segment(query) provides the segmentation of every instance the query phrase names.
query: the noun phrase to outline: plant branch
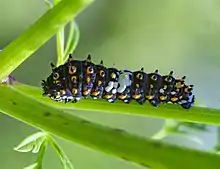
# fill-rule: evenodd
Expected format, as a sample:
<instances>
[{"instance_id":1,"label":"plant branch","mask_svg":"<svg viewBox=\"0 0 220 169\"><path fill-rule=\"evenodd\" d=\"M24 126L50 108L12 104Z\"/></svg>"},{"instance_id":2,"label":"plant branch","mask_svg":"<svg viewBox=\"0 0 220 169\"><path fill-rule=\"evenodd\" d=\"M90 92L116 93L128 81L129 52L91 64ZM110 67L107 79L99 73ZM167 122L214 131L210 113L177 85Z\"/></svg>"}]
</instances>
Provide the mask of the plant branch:
<instances>
[{"instance_id":1,"label":"plant branch","mask_svg":"<svg viewBox=\"0 0 220 169\"><path fill-rule=\"evenodd\" d=\"M57 34L57 55L58 55L57 58L57 63L56 65L57 67L61 65L62 63L63 65L64 53L64 37L65 39L64 35L65 37L64 32L64 28L61 28Z\"/></svg>"},{"instance_id":2,"label":"plant branch","mask_svg":"<svg viewBox=\"0 0 220 169\"><path fill-rule=\"evenodd\" d=\"M83 9L94 0L63 0L51 9L46 12L40 19L27 30L0 52L0 56L1 60L0 65L0 80L7 76L39 48L55 34L63 27L69 22L72 21L75 16Z\"/></svg>"},{"instance_id":3,"label":"plant branch","mask_svg":"<svg viewBox=\"0 0 220 169\"><path fill-rule=\"evenodd\" d=\"M220 125L220 109L216 109L201 107L197 107L195 106L188 110L184 109L177 105L168 104L166 105L162 105L156 108L146 103L144 105L140 105L135 102L128 104L124 104L123 102L117 101L113 104L110 103L104 100L83 99L76 103L75 104L71 103L66 104L53 101L49 98L42 98L42 92L41 88L25 85L20 84L13 86L18 90L38 100L39 101L51 106L56 107L62 109L83 110L94 111L104 113L118 113L130 115L134 115L149 116L163 118L178 120L199 123L218 125Z\"/></svg>"},{"instance_id":4,"label":"plant branch","mask_svg":"<svg viewBox=\"0 0 220 169\"><path fill-rule=\"evenodd\" d=\"M62 165L64 169L74 169L74 168L70 161L64 152L58 144L52 137L48 135L47 139L50 144L54 150L55 150L59 157Z\"/></svg>"},{"instance_id":5,"label":"plant branch","mask_svg":"<svg viewBox=\"0 0 220 169\"><path fill-rule=\"evenodd\" d=\"M202 169L216 169L216 166L220 166L220 157L216 155L195 150L188 149L161 143L157 141L153 141L127 133L126 131L111 128L96 124L81 118L79 118L64 111L48 106L46 102L42 103L27 95L25 95L9 86L0 87L0 94L5 97L0 97L0 111L6 114L33 126L41 129L45 131L88 147L102 151L109 154L114 155L128 161L131 161L146 167L161 169L193 169L197 168Z\"/></svg>"}]
</instances>

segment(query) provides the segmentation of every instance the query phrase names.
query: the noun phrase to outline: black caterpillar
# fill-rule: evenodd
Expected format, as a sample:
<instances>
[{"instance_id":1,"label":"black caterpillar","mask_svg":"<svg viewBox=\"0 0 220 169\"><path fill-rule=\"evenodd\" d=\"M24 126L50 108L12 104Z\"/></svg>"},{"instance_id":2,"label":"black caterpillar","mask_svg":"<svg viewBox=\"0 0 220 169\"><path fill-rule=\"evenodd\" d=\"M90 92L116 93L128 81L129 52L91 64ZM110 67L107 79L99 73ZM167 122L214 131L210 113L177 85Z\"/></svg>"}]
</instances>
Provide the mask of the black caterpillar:
<instances>
[{"instance_id":1,"label":"black caterpillar","mask_svg":"<svg viewBox=\"0 0 220 169\"><path fill-rule=\"evenodd\" d=\"M158 73L158 70L150 74L145 73L143 68L134 72L127 70L119 70L115 68L107 68L103 65L103 61L98 64L93 63L89 54L87 59L82 61L73 59L72 54L70 54L68 60L65 64L55 67L51 62L52 72L46 80L42 80L43 96L48 96L52 99L58 102L71 102L75 103L82 98L104 99L112 103L118 99L125 103L129 103L133 100L135 100L140 104L144 104L148 100L150 104L156 107L161 103L167 103L169 102L181 105L185 109L189 109L195 103L195 95L192 93L193 85L185 85L185 76L179 79L174 79L172 70L168 75L163 76Z\"/></svg>"}]
</instances>

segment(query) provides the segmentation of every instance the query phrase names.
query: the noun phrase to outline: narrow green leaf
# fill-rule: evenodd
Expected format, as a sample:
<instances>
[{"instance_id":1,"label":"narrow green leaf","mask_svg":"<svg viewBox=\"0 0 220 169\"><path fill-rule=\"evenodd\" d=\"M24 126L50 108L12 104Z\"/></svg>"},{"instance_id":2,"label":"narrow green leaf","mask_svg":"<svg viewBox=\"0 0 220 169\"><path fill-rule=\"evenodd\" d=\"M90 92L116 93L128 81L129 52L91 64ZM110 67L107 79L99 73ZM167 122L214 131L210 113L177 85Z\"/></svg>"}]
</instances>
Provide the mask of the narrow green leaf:
<instances>
[{"instance_id":1,"label":"narrow green leaf","mask_svg":"<svg viewBox=\"0 0 220 169\"><path fill-rule=\"evenodd\" d=\"M23 62L39 48L46 42L55 34L69 22L73 20L76 15L94 0L63 0L58 4L51 9L46 12L40 19L27 30L0 52L0 56L1 60L0 65L0 81L7 76Z\"/></svg>"},{"instance_id":2,"label":"narrow green leaf","mask_svg":"<svg viewBox=\"0 0 220 169\"><path fill-rule=\"evenodd\" d=\"M39 169L38 164L39 163L35 163L33 164L32 164L24 168L25 169Z\"/></svg>"},{"instance_id":3,"label":"narrow green leaf","mask_svg":"<svg viewBox=\"0 0 220 169\"><path fill-rule=\"evenodd\" d=\"M194 123L186 122L181 122L180 121L179 126L184 126L193 130L202 131L203 132L208 131L207 125Z\"/></svg>"},{"instance_id":4,"label":"narrow green leaf","mask_svg":"<svg viewBox=\"0 0 220 169\"><path fill-rule=\"evenodd\" d=\"M57 32L56 36L57 52L57 61L56 66L58 66L64 63L63 61L64 57L64 51L65 35L65 26L63 27ZM54 5L56 5L62 1L60 0L54 0Z\"/></svg>"},{"instance_id":5,"label":"narrow green leaf","mask_svg":"<svg viewBox=\"0 0 220 169\"><path fill-rule=\"evenodd\" d=\"M58 66L64 63L64 47L65 37L64 32L65 34L64 28L65 27L61 28L58 32L56 38L57 36L57 62L56 66Z\"/></svg>"},{"instance_id":6,"label":"narrow green leaf","mask_svg":"<svg viewBox=\"0 0 220 169\"><path fill-rule=\"evenodd\" d=\"M80 36L80 32L77 24L75 24L77 23L73 21L69 24L70 26L69 31L68 38L65 49L64 56L64 58L65 56L64 61L67 61L69 54L74 52L75 48L76 48L79 41Z\"/></svg>"},{"instance_id":7,"label":"narrow green leaf","mask_svg":"<svg viewBox=\"0 0 220 169\"><path fill-rule=\"evenodd\" d=\"M83 99L76 103L75 104L71 103L66 104L62 103L55 102L48 98L42 97L42 90L39 88L21 84L19 85L15 85L14 88L21 92L22 92L38 100L39 101L51 106L62 109L79 110L97 111L103 113L117 113L131 115L148 116L178 120L191 122L209 124L220 125L220 109L216 109L201 107L195 107L195 106L188 110L184 109L177 105L168 104L166 105L161 105L157 108L154 107L148 104L140 105L135 102L129 104L125 104L119 101L117 101L113 104L106 102L108 101L101 100Z\"/></svg>"},{"instance_id":8,"label":"narrow green leaf","mask_svg":"<svg viewBox=\"0 0 220 169\"><path fill-rule=\"evenodd\" d=\"M217 135L216 144L211 151L212 152L218 154L220 154L220 128L218 125L217 129L217 133L216 131Z\"/></svg>"},{"instance_id":9,"label":"narrow green leaf","mask_svg":"<svg viewBox=\"0 0 220 169\"><path fill-rule=\"evenodd\" d=\"M44 0L46 4L48 7L48 9L50 9L54 6L53 5L50 1L51 0Z\"/></svg>"},{"instance_id":10,"label":"narrow green leaf","mask_svg":"<svg viewBox=\"0 0 220 169\"><path fill-rule=\"evenodd\" d=\"M190 149L182 148L159 142L150 140L130 134L125 131L102 126L91 122L81 118L79 118L66 112L47 105L47 102L44 102L44 98L40 101L35 100L34 98L24 94L12 87L8 86L0 87L0 95L5 97L0 97L0 111L6 114L38 128L61 137L78 143L104 152L135 163L152 168L161 169L193 169L197 168L202 169L216 169L217 166L220 166L220 157L213 154ZM108 107L114 106L112 105Z\"/></svg>"},{"instance_id":11,"label":"narrow green leaf","mask_svg":"<svg viewBox=\"0 0 220 169\"><path fill-rule=\"evenodd\" d=\"M65 26L61 28L60 29L57 33L56 35L57 53L57 61L56 66L58 66L64 63L64 51L65 35ZM46 3L49 7L49 9L53 7L53 5L50 1L46 0L45 1ZM62 0L54 0L54 5L56 5Z\"/></svg>"},{"instance_id":12,"label":"narrow green leaf","mask_svg":"<svg viewBox=\"0 0 220 169\"><path fill-rule=\"evenodd\" d=\"M158 130L160 131L156 133L152 136L151 135L151 139L158 140L165 138L169 133L164 129L160 129L162 130Z\"/></svg>"},{"instance_id":13,"label":"narrow green leaf","mask_svg":"<svg viewBox=\"0 0 220 169\"><path fill-rule=\"evenodd\" d=\"M65 153L57 143L52 137L48 136L48 140L50 144L57 153L59 157L63 168L66 169L72 169L74 168L70 161Z\"/></svg>"},{"instance_id":14,"label":"narrow green leaf","mask_svg":"<svg viewBox=\"0 0 220 169\"><path fill-rule=\"evenodd\" d=\"M31 135L25 139L15 148L13 149L19 152L28 152L32 151L34 153L38 153L37 158L37 162L29 166L24 168L25 169L42 169L42 165L43 157L45 153L47 145L47 136L48 134L44 132L38 132Z\"/></svg>"},{"instance_id":15,"label":"narrow green leaf","mask_svg":"<svg viewBox=\"0 0 220 169\"><path fill-rule=\"evenodd\" d=\"M54 1L54 5L56 5L62 1L63 0L52 0Z\"/></svg>"},{"instance_id":16,"label":"narrow green leaf","mask_svg":"<svg viewBox=\"0 0 220 169\"><path fill-rule=\"evenodd\" d=\"M33 153L38 153L39 150L42 144L46 138L46 136L44 132L37 132L39 133L35 133L31 135L26 138L16 147L13 149L19 152L29 152L31 151Z\"/></svg>"},{"instance_id":17,"label":"narrow green leaf","mask_svg":"<svg viewBox=\"0 0 220 169\"><path fill-rule=\"evenodd\" d=\"M199 138L188 133L183 131L179 131L178 128L179 124L183 122L178 122L174 120L172 120L166 119L164 124L162 128L150 138L153 139L158 140L162 139L171 134L171 135L175 135L178 136L178 135L189 140L191 140L195 142L200 145L203 145L204 144L202 140Z\"/></svg>"},{"instance_id":18,"label":"narrow green leaf","mask_svg":"<svg viewBox=\"0 0 220 169\"><path fill-rule=\"evenodd\" d=\"M39 168L42 168L42 164L43 158L45 154L47 146L48 141L46 138L42 143L39 150L37 157L37 161Z\"/></svg>"},{"instance_id":19,"label":"narrow green leaf","mask_svg":"<svg viewBox=\"0 0 220 169\"><path fill-rule=\"evenodd\" d=\"M199 138L199 137L187 134L183 134L180 136L184 137L189 140L193 141L201 146L204 145L204 141L203 143L202 139Z\"/></svg>"}]
</instances>

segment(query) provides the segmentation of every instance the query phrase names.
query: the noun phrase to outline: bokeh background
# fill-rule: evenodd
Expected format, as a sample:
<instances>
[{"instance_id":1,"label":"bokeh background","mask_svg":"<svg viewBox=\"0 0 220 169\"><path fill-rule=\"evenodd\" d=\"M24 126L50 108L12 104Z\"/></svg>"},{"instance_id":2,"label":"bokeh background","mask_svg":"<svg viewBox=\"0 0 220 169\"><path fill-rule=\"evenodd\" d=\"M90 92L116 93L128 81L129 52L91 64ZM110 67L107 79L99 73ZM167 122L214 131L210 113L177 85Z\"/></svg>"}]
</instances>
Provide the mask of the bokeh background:
<instances>
[{"instance_id":1,"label":"bokeh background","mask_svg":"<svg viewBox=\"0 0 220 169\"><path fill-rule=\"evenodd\" d=\"M143 66L147 72L151 72L158 68L162 74L167 73L172 69L175 70L175 76L187 75L187 83L195 84L195 92L198 103L204 106L220 108L219 99L220 92L219 88L220 84L219 71L220 65L219 58L220 52L219 48L220 40L220 1L216 0L156 0L152 1L148 0L96 0L93 4L77 16L76 20L80 29L80 41L75 53L78 58L83 59L90 52L93 57L93 61L98 62L103 59L107 67L114 64L121 69L128 68L132 70L136 70ZM0 48L3 48L24 31L40 17L47 9L43 0L0 0ZM33 154L15 152L13 149L24 137L38 130L3 114L0 114L0 169L20 169L34 162L35 158ZM114 114L102 114L94 112L70 112L81 117L86 118L95 122L105 125L124 129L134 134L150 137L162 127L164 123L164 119ZM58 141L73 163L76 169L134 169L143 168L110 156L58 138ZM56 61L56 42L54 37L44 45L25 62L16 69L13 73L21 82L31 85L40 86L40 81L45 78L50 72L49 62ZM170 143L202 150L208 150L212 149L216 142L216 128L213 126L209 126L209 132L198 132L190 130L193 136L198 136L205 144L199 144L180 135L170 135L162 140ZM44 160L45 169L60 169L61 166L55 153L49 147Z\"/></svg>"}]
</instances>

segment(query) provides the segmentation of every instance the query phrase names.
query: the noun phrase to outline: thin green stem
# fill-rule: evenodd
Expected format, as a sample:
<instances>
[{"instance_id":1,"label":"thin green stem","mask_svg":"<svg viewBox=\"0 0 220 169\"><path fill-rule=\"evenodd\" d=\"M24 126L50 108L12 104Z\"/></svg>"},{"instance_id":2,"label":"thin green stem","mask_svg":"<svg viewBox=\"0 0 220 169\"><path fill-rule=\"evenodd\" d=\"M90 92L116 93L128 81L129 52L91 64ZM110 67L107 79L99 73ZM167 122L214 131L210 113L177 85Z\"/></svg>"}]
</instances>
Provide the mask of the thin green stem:
<instances>
[{"instance_id":1,"label":"thin green stem","mask_svg":"<svg viewBox=\"0 0 220 169\"><path fill-rule=\"evenodd\" d=\"M49 98L42 97L42 90L39 88L26 85L15 85L14 87L18 90L48 105L62 109L83 110L94 111L104 113L117 113L130 115L134 115L149 116L163 118L185 121L199 123L209 124L220 125L220 109L216 109L201 107L192 107L191 109L187 110L177 105L168 104L166 105L162 105L156 108L151 106L147 103L143 105L139 105L138 103L134 102L129 104L125 104L119 101L118 101L113 104L109 103L105 100L101 100L83 99L76 103L75 104L71 103L66 104L53 101Z\"/></svg>"},{"instance_id":2,"label":"thin green stem","mask_svg":"<svg viewBox=\"0 0 220 169\"><path fill-rule=\"evenodd\" d=\"M69 31L68 38L65 49L64 56L64 58L65 56L64 61L67 61L70 53L72 53L76 47L79 41L80 34L78 26L73 20L71 23L70 21L70 26Z\"/></svg>"},{"instance_id":3,"label":"thin green stem","mask_svg":"<svg viewBox=\"0 0 220 169\"><path fill-rule=\"evenodd\" d=\"M170 133L176 128L178 123L176 121L168 119L165 119L165 121L162 128L150 138L157 140L162 139L165 137Z\"/></svg>"},{"instance_id":4,"label":"thin green stem","mask_svg":"<svg viewBox=\"0 0 220 169\"><path fill-rule=\"evenodd\" d=\"M213 154L174 146L167 144L161 143L157 141L153 141L127 133L126 131L105 127L77 117L66 112L49 106L44 103L37 101L33 98L20 92L12 87L0 87L0 94L5 97L0 97L0 111L6 114L38 128L61 137L78 143L88 147L102 151L111 155L114 155L128 161L131 161L146 167L160 169L193 169L197 168L202 169L216 169L217 166L220 166L220 157Z\"/></svg>"},{"instance_id":5,"label":"thin green stem","mask_svg":"<svg viewBox=\"0 0 220 169\"><path fill-rule=\"evenodd\" d=\"M57 61L56 66L58 66L62 64L63 64L64 54L64 50L65 34L65 27L62 27L57 33L56 37L57 51ZM54 5L56 5L62 1L60 0L54 0Z\"/></svg>"},{"instance_id":6,"label":"thin green stem","mask_svg":"<svg viewBox=\"0 0 220 169\"><path fill-rule=\"evenodd\" d=\"M47 140L48 138L48 141L54 150L55 150L59 157L62 165L64 169L72 169L74 168L70 161L62 149L58 144L52 137L48 135Z\"/></svg>"},{"instance_id":7,"label":"thin green stem","mask_svg":"<svg viewBox=\"0 0 220 169\"><path fill-rule=\"evenodd\" d=\"M217 133L216 144L210 152L220 154L220 128L218 125L217 129Z\"/></svg>"},{"instance_id":8,"label":"thin green stem","mask_svg":"<svg viewBox=\"0 0 220 169\"><path fill-rule=\"evenodd\" d=\"M152 136L151 135L151 139L158 140L165 138L169 133L167 131L165 125L164 128L163 126L161 130L160 130Z\"/></svg>"},{"instance_id":9,"label":"thin green stem","mask_svg":"<svg viewBox=\"0 0 220 169\"><path fill-rule=\"evenodd\" d=\"M49 0L44 0L46 4L48 7L48 9L50 9L54 6L53 5Z\"/></svg>"},{"instance_id":10,"label":"thin green stem","mask_svg":"<svg viewBox=\"0 0 220 169\"><path fill-rule=\"evenodd\" d=\"M1 60L0 65L0 80L7 76L39 48L55 34L63 27L69 22L72 21L75 16L83 9L94 0L63 0L58 4L51 9L46 12L40 19L27 30L0 52L0 56Z\"/></svg>"},{"instance_id":11,"label":"thin green stem","mask_svg":"<svg viewBox=\"0 0 220 169\"><path fill-rule=\"evenodd\" d=\"M70 52L69 54L69 49L71 46L71 42L73 38L75 29L75 26L78 28L74 21L73 21L69 23L69 30L68 39L66 43L65 52L64 51L65 58L69 56Z\"/></svg>"},{"instance_id":12,"label":"thin green stem","mask_svg":"<svg viewBox=\"0 0 220 169\"><path fill-rule=\"evenodd\" d=\"M47 143L48 145L46 138L41 145L40 149L37 156L37 161L39 168L42 168L43 158L45 154L47 147Z\"/></svg>"},{"instance_id":13,"label":"thin green stem","mask_svg":"<svg viewBox=\"0 0 220 169\"><path fill-rule=\"evenodd\" d=\"M220 144L220 127L217 127L217 143Z\"/></svg>"},{"instance_id":14,"label":"thin green stem","mask_svg":"<svg viewBox=\"0 0 220 169\"><path fill-rule=\"evenodd\" d=\"M65 39L64 30L66 29L62 28L61 28L57 34L57 56L58 54L57 58L57 62L56 66L58 66L62 64L63 64L64 56L64 44L65 40L63 39Z\"/></svg>"},{"instance_id":15,"label":"thin green stem","mask_svg":"<svg viewBox=\"0 0 220 169\"><path fill-rule=\"evenodd\" d=\"M191 135L190 134L186 132L186 134L184 131L184 133L178 130L178 127L180 124L181 123L174 120L172 120L166 119L164 124L162 128L156 133L151 137L151 139L158 140L162 139L169 135L170 134L178 135L182 137L193 141L201 145L203 145L203 144L202 140L195 136Z\"/></svg>"}]
</instances>

